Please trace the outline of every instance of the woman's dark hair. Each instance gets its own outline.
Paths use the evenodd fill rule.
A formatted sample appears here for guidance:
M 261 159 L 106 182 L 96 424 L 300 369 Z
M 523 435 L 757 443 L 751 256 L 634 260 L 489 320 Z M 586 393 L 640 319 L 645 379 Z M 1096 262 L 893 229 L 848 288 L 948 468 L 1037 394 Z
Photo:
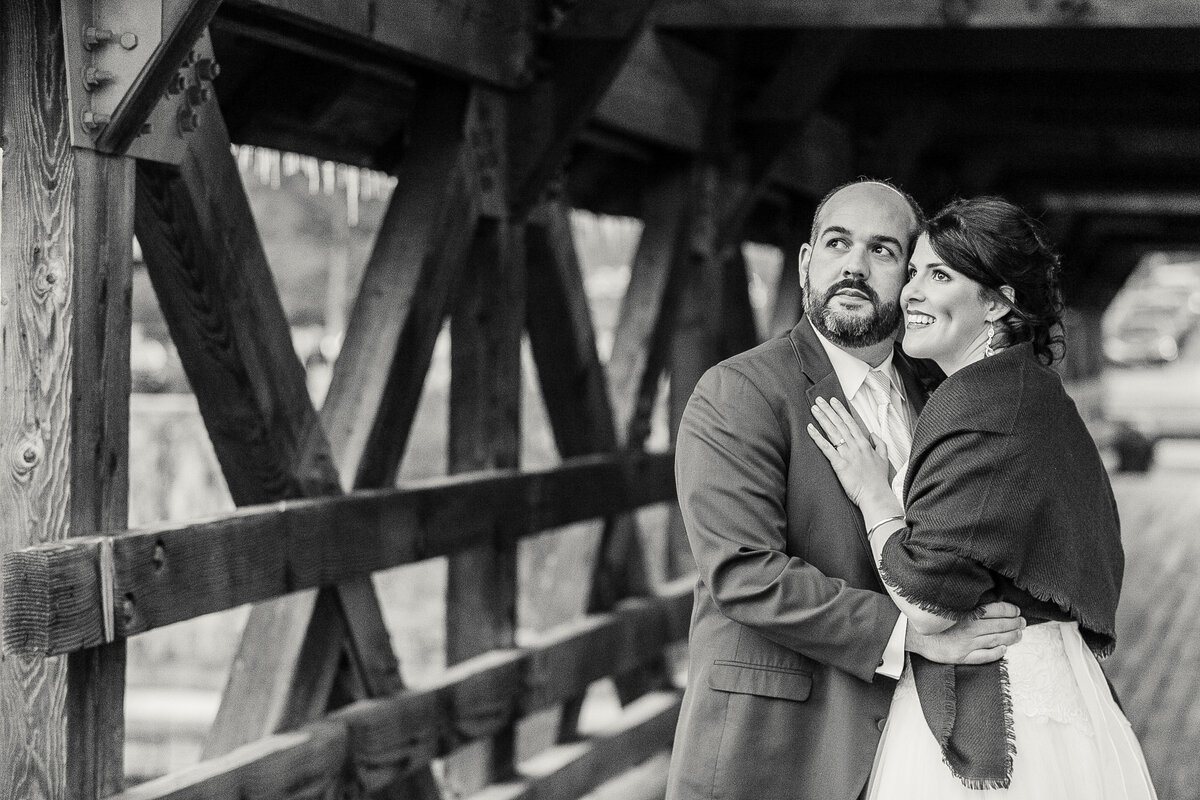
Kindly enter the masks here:
M 1064 340 L 1061 317 L 1064 306 L 1059 282 L 1060 258 L 1050 247 L 1042 225 L 1015 205 L 997 196 L 953 200 L 926 222 L 925 229 L 934 251 L 948 266 L 981 284 L 984 295 L 998 299 L 1011 309 L 997 322 L 993 345 L 996 349 L 1020 342 L 1031 342 L 1040 361 L 1048 365 L 1062 357 Z M 1011 301 L 999 291 L 1004 284 L 1013 288 L 1015 297 Z

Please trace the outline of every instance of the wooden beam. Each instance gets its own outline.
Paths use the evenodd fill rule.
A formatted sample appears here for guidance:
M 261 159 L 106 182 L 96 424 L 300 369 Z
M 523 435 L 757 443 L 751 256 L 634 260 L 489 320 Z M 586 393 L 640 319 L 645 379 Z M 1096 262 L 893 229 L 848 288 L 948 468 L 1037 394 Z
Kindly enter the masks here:
M 322 421 L 333 445 L 344 488 L 390 486 L 394 481 L 408 438 L 433 349 L 464 266 L 480 212 L 475 166 L 461 139 L 467 98 L 466 94 L 433 90 L 419 101 L 408 152 L 362 280 L 322 412 Z
M 128 490 L 128 413 L 133 161 L 71 149 L 69 131 L 77 121 L 69 118 L 60 12 L 57 2 L 7 2 L 0 16 L 0 210 L 0 294 L 5 298 L 0 333 L 6 343 L 0 363 L 0 436 L 11 456 L 0 493 L 0 510 L 6 523 L 0 531 L 0 554 L 39 542 L 60 541 L 96 525 L 125 527 Z M 61 660 L 0 659 L 0 797 L 98 798 L 119 790 L 123 783 L 123 713 L 125 648 L 118 642 Z
M 1200 9 L 1186 0 L 1091 0 L 1085 3 L 1028 3 L 1023 0 L 998 0 L 984 4 L 948 4 L 938 0 L 855 0 L 844 2 L 837 0 L 754 0 L 750 2 L 735 0 L 662 0 L 654 15 L 655 24 L 662 27 L 697 28 L 808 28 L 887 27 L 917 28 L 954 26 L 1009 28 L 1060 25 L 1081 25 L 1127 27 L 1176 27 L 1200 24 Z
M 136 227 L 152 282 L 192 386 L 231 495 L 238 505 L 341 492 L 338 475 L 322 426 L 307 392 L 304 370 L 293 348 L 290 330 L 252 216 L 219 110 L 214 107 L 202 117 L 201 127 L 191 136 L 180 172 L 146 162 L 139 166 Z M 314 699 L 283 688 L 304 684 L 329 685 L 330 677 L 299 677 L 300 663 L 291 661 L 267 674 L 259 655 L 273 660 L 304 651 L 306 635 L 327 643 L 330 632 L 310 629 L 308 622 L 318 598 L 313 594 L 284 601 L 281 606 L 254 612 L 247 629 L 253 644 L 236 659 L 229 686 L 210 739 L 212 748 L 233 747 L 266 732 L 257 726 L 285 725 L 309 709 Z M 329 608 L 346 608 L 356 667 L 366 685 L 383 693 L 399 685 L 398 667 L 369 580 L 360 578 L 338 589 L 339 598 Z M 241 690 L 242 684 L 268 678 L 282 682 L 271 690 Z M 268 631 L 259 631 L 256 615 L 273 619 Z M 327 672 L 337 669 L 336 655 L 322 661 Z M 279 619 L 300 620 L 280 626 Z
M 338 40 L 349 53 L 365 47 L 389 57 L 401 59 L 450 75 L 477 80 L 511 89 L 526 85 L 530 80 L 530 63 L 536 48 L 537 4 L 523 0 L 448 0 L 433 4 L 419 0 L 398 0 L 381 4 L 372 0 L 345 0 L 335 3 L 313 3 L 300 0 L 225 0 L 226 7 L 268 20 L 268 27 L 285 30 L 302 42 L 308 39 Z
M 592 119 L 593 123 L 659 145 L 687 152 L 697 152 L 703 145 L 705 115 L 720 72 L 720 64 L 716 59 L 669 36 L 647 29 L 639 38 L 620 71 L 598 104 Z
M 521 461 L 521 358 L 526 290 L 524 223 L 508 219 L 510 99 L 476 89 L 468 116 L 467 135 L 478 168 L 485 212 L 466 263 L 466 273 L 450 320 L 451 372 L 449 399 L 448 466 L 451 473 L 488 469 L 516 469 Z M 517 533 L 500 524 L 487 541 L 450 557 L 447 568 L 445 653 L 448 664 L 455 664 L 487 651 L 514 647 L 517 627 Z M 470 752 L 460 753 L 446 761 L 446 781 L 457 797 L 512 773 L 517 731 L 509 724 Z
M 671 746 L 681 707 L 680 694 L 673 692 L 658 692 L 644 696 L 626 708 L 621 718 L 598 732 L 587 741 L 560 745 L 542 753 L 521 766 L 521 780 L 491 786 L 472 796 L 470 800 L 570 800 L 584 795 L 604 782 L 641 763 L 654 753 Z
M 654 0 L 593 0 L 571 8 L 561 22 L 552 26 L 541 43 L 540 57 L 545 61 L 532 84 L 512 98 L 510 106 L 510 150 L 511 186 L 508 196 L 514 219 L 524 218 L 539 199 L 548 181 L 561 167 L 569 148 L 614 79 L 637 39 Z
M 333 585 L 375 571 L 461 551 L 489 540 L 497 529 L 524 536 L 579 521 L 614 514 L 674 497 L 672 453 L 593 457 L 575 459 L 551 470 L 519 473 L 483 473 L 433 481 L 416 488 L 356 492 L 346 496 L 292 500 L 242 509 L 211 520 L 53 542 L 4 555 L 4 640 L 7 653 L 50 655 L 74 651 L 104 641 L 100 557 L 106 542 L 111 544 L 117 608 L 113 634 L 120 638 L 204 614 L 313 587 Z
M 649 421 L 663 368 L 675 310 L 678 281 L 676 263 L 679 251 L 685 247 L 688 174 L 685 169 L 668 169 L 665 175 L 656 176 L 645 197 L 642 233 L 631 269 L 630 281 L 623 299 L 608 368 L 611 401 L 618 438 L 624 446 L 639 447 L 649 434 Z
M 559 453 L 564 457 L 617 450 L 617 441 L 604 366 L 599 359 L 594 326 L 574 243 L 568 209 L 561 200 L 542 203 L 531 218 L 527 231 L 528 298 L 526 308 L 526 325 L 534 358 L 537 364 L 542 394 Z
M 513 714 L 524 716 L 555 706 L 601 677 L 635 670 L 649 659 L 657 658 L 662 646 L 685 639 L 691 608 L 692 580 L 667 585 L 659 597 L 628 601 L 609 614 L 590 616 L 548 632 L 524 649 L 489 652 L 450 669 L 430 686 L 386 698 L 361 700 L 295 732 L 274 735 L 223 756 L 141 785 L 113 799 L 122 800 L 284 798 L 321 796 L 345 780 L 369 797 L 466 744 L 502 729 Z M 635 713 L 626 719 L 644 719 Z

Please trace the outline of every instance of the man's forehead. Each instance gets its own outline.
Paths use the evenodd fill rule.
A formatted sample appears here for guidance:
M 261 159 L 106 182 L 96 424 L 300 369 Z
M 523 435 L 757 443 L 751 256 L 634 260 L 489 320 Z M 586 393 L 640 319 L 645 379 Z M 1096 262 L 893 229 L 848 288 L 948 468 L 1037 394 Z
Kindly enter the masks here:
M 892 187 L 875 183 L 862 183 L 847 187 L 830 197 L 822 209 L 818 221 L 818 232 L 823 233 L 832 226 L 856 234 L 890 236 L 907 239 L 915 230 L 919 222 L 904 196 Z

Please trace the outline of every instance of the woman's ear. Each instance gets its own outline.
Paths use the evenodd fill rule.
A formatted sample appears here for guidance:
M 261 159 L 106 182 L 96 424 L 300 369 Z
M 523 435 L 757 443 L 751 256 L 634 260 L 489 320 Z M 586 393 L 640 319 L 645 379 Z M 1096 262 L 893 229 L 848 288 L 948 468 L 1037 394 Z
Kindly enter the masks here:
M 1015 290 L 1009 285 L 1006 284 L 999 287 L 998 292 L 1008 301 L 1008 305 L 997 299 L 993 299 L 989 302 L 991 306 L 986 314 L 986 318 L 989 323 L 994 322 L 1004 317 L 1012 308 L 1011 304 L 1015 303 Z

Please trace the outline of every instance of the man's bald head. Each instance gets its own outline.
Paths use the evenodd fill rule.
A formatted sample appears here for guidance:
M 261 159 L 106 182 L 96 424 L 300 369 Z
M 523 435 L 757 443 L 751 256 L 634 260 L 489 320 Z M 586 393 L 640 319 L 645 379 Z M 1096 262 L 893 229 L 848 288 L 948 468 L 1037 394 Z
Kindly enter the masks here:
M 907 206 L 912 216 L 911 234 L 905 244 L 905 256 L 909 255 L 926 220 L 925 214 L 913 197 L 885 179 L 861 177 L 840 185 L 829 191 L 820 201 L 814 213 L 809 241 L 809 245 L 815 245 L 819 233 L 822 228 L 823 217 L 827 204 L 837 196 L 846 191 L 859 192 L 873 192 L 875 187 L 879 187 L 879 191 L 894 195 Z

